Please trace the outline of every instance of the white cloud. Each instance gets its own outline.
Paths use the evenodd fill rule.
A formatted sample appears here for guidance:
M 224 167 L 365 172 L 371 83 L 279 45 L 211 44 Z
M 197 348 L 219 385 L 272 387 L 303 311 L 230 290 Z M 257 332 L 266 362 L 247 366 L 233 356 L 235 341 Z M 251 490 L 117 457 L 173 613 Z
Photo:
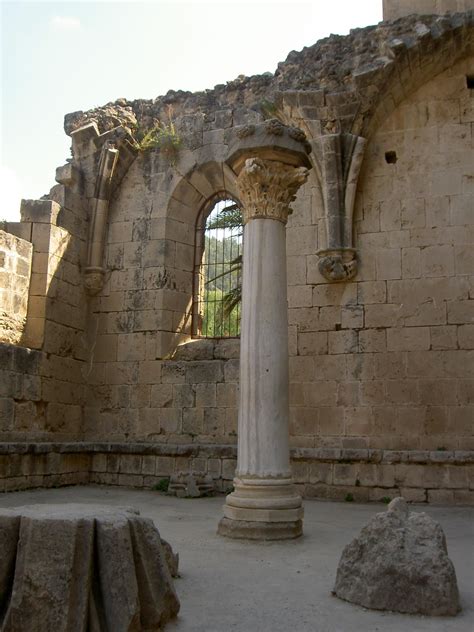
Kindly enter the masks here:
M 16 172 L 11 168 L 4 166 L 0 166 L 0 188 L 1 192 L 0 201 L 0 220 L 14 221 L 20 221 L 20 204 L 22 196 L 22 188 L 20 180 Z
M 81 23 L 79 19 L 75 17 L 71 16 L 54 16 L 51 20 L 51 25 L 57 30 L 77 30 L 81 28 Z

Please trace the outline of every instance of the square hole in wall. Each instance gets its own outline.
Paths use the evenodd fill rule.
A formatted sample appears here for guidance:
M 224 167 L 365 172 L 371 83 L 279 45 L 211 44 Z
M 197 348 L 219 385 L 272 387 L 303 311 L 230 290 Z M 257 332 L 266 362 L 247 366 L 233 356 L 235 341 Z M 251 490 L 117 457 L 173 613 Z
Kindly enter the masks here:
M 389 151 L 385 153 L 385 159 L 388 164 L 395 164 L 397 161 L 397 155 L 395 151 Z
M 472 75 L 466 75 L 466 84 L 468 89 L 473 90 L 474 90 L 474 74 Z

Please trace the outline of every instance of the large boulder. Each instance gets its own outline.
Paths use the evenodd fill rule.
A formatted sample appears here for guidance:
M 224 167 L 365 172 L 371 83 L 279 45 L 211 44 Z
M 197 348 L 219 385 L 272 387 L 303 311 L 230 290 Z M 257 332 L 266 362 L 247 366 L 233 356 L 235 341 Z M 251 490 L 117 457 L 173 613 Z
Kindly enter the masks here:
M 394 611 L 404 613 L 430 615 L 455 615 L 460 611 L 459 596 L 455 572 L 452 562 L 448 557 L 445 536 L 440 525 L 425 513 L 410 512 L 404 498 L 396 498 L 389 504 L 386 512 L 376 514 L 353 541 L 345 547 L 338 565 L 334 594 L 342 599 L 371 609 Z
M 180 604 L 174 588 L 167 560 L 173 553 L 168 545 L 163 546 L 159 533 L 151 520 L 140 516 L 138 511 L 132 509 L 76 504 L 61 505 L 35 505 L 0 511 L 0 629 L 4 632 L 81 632 L 85 630 L 92 632 L 142 632 L 159 629 L 179 611 Z

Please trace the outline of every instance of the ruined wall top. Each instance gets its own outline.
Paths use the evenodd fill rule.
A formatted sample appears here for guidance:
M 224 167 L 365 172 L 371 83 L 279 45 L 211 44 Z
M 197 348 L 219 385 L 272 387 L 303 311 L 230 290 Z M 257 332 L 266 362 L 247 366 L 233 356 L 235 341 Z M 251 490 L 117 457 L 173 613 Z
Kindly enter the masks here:
M 427 15 L 431 14 L 442 15 L 449 12 L 463 12 L 474 9 L 474 0 L 383 0 L 383 20 L 394 20 L 412 14 Z
M 216 112 L 231 108 L 233 112 L 232 126 L 255 122 L 274 117 L 281 95 L 296 91 L 328 94 L 357 93 L 362 106 L 359 111 L 369 110 L 375 94 L 393 69 L 395 60 L 407 51 L 426 46 L 427 40 L 433 41 L 435 48 L 461 30 L 473 31 L 473 14 L 468 12 L 444 17 L 437 15 L 407 15 L 395 21 L 386 21 L 372 26 L 354 29 L 347 36 L 332 35 L 298 51 L 291 51 L 284 62 L 279 63 L 275 72 L 247 77 L 242 75 L 231 81 L 201 92 L 172 91 L 155 99 L 128 100 L 123 98 L 91 110 L 74 112 L 66 115 L 64 126 L 67 134 L 91 122 L 95 122 L 101 134 L 120 125 L 132 131 L 137 128 L 150 129 L 159 122 L 167 122 L 171 106 L 173 119 L 183 135 L 191 134 L 195 126 L 194 116 L 202 117 L 204 125 L 214 120 Z M 398 2 L 387 0 L 384 5 L 387 15 L 395 15 L 395 5 L 416 5 L 410 0 Z M 457 4 L 472 7 L 474 0 L 458 0 Z M 442 3 L 432 1 L 432 5 L 451 4 L 448 0 Z M 423 4 L 424 0 L 418 0 L 416 6 Z

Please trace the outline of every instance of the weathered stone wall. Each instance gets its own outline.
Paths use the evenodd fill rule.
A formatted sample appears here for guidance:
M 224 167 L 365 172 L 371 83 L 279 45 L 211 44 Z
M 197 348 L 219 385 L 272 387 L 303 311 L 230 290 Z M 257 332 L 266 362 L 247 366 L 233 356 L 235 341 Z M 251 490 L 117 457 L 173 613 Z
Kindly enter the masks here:
M 241 78 L 206 93 L 171 93 L 154 101 L 117 102 L 87 113 L 67 116 L 66 128 L 73 137 L 73 162 L 60 169 L 49 200 L 24 203 L 21 222 L 6 229 L 33 244 L 32 277 L 27 324 L 23 341 L 39 351 L 4 346 L 2 441 L 88 441 L 83 444 L 5 444 L 4 487 L 90 482 L 151 487 L 163 477 L 189 470 L 212 475 L 221 490 L 231 485 L 237 450 L 238 341 L 190 341 L 196 219 L 217 194 L 238 199 L 234 177 L 225 164 L 232 128 L 274 116 L 304 128 L 312 142 L 314 166 L 307 184 L 300 191 L 287 227 L 291 440 L 294 475 L 306 496 L 376 500 L 402 493 L 411 500 L 473 502 L 473 287 L 472 88 L 467 80 L 473 31 L 469 15 L 443 19 L 415 17 L 352 32 L 347 38 L 331 37 L 299 53 L 291 53 L 273 76 Z M 359 182 L 353 223 L 359 270 L 354 279 L 333 284 L 320 274 L 318 250 L 327 247 L 328 221 L 317 154 L 321 135 L 342 132 L 367 137 L 367 147 Z M 105 146 L 123 149 L 136 125 L 152 125 L 165 117 L 172 103 L 183 145 L 174 157 L 157 150 L 125 152 L 107 203 L 108 223 L 103 266 L 103 287 L 84 291 L 88 222 L 99 196 L 98 166 Z
M 427 83 L 403 102 L 369 140 L 355 211 L 355 242 L 359 258 L 359 272 L 355 280 L 331 285 L 319 274 L 317 250 L 326 246 L 326 226 L 319 181 L 314 171 L 299 194 L 287 230 L 290 360 L 291 445 L 295 448 L 346 450 L 387 450 L 444 451 L 474 448 L 472 425 L 472 324 L 471 307 L 472 239 L 471 143 L 472 97 L 465 81 L 469 62 L 462 62 Z M 197 149 L 182 152 L 176 169 L 155 153 L 138 156 L 111 206 L 107 252 L 109 275 L 104 292 L 93 301 L 94 354 L 88 379 L 85 436 L 99 440 L 128 438 L 172 444 L 223 445 L 236 443 L 238 348 L 232 343 L 198 341 L 182 345 L 171 359 L 166 359 L 190 334 L 194 226 L 199 209 L 214 194 L 225 189 L 234 193 L 232 178 L 214 167 L 225 154 L 226 128 L 218 128 L 225 120 L 230 125 L 231 113 L 224 113 L 205 123 L 197 114 L 194 120 Z M 382 465 L 373 464 L 375 489 L 387 482 Z M 345 468 L 346 485 L 356 486 L 358 468 Z M 330 483 L 318 486 L 319 491 L 339 484 L 339 470 L 331 468 Z M 308 465 L 300 466 L 299 484 L 310 484 Z M 426 498 L 427 488 L 420 478 L 420 497 Z M 181 175 L 202 162 L 189 179 Z M 386 487 L 392 493 L 395 483 Z
M 22 336 L 26 319 L 31 270 L 32 248 L 30 243 L 0 229 L 0 341 L 5 342 L 18 343 Z
M 473 318 L 472 281 L 473 207 L 472 92 L 466 86 L 467 60 L 429 82 L 399 106 L 370 140 L 359 184 L 355 215 L 355 241 L 359 258 L 359 272 L 354 282 L 329 284 L 319 275 L 315 244 L 325 233 L 318 188 L 306 187 L 307 202 L 302 197 L 288 227 L 289 311 L 291 337 L 292 435 L 299 445 L 327 445 L 333 447 L 412 449 L 473 449 Z M 396 163 L 387 163 L 386 156 L 390 152 L 396 153 Z
M 194 472 L 197 476 L 206 474 L 213 480 L 216 491 L 227 491 L 231 488 L 236 462 L 236 446 L 132 442 L 120 443 L 65 442 L 28 444 L 0 443 L 0 491 L 82 484 L 102 484 L 146 488 L 153 488 L 179 472 Z M 293 473 L 297 487 L 302 496 L 342 500 L 351 498 L 357 501 L 383 501 L 401 495 L 409 502 L 424 502 L 469 505 L 474 503 L 474 459 L 472 451 L 361 450 L 343 449 L 295 449 L 291 450 Z
M 18 223 L 6 223 L 5 228 L 28 242 L 32 254 L 31 277 L 25 326 L 19 341 L 20 346 L 1 345 L 2 362 L 0 366 L 1 378 L 2 414 L 0 432 L 0 440 L 5 441 L 16 440 L 43 441 L 53 436 L 58 440 L 74 439 L 82 437 L 82 412 L 84 392 L 84 360 L 87 356 L 86 349 L 85 322 L 87 309 L 80 270 L 84 250 L 87 221 L 82 201 L 59 184 L 51 190 L 51 200 L 23 200 L 21 210 L 22 221 Z
M 464 12 L 474 8 L 474 4 L 473 0 L 383 0 L 383 19 L 387 21 L 391 20 L 395 20 L 401 17 L 413 14 L 427 15 L 432 14 L 442 15 L 448 12 Z

